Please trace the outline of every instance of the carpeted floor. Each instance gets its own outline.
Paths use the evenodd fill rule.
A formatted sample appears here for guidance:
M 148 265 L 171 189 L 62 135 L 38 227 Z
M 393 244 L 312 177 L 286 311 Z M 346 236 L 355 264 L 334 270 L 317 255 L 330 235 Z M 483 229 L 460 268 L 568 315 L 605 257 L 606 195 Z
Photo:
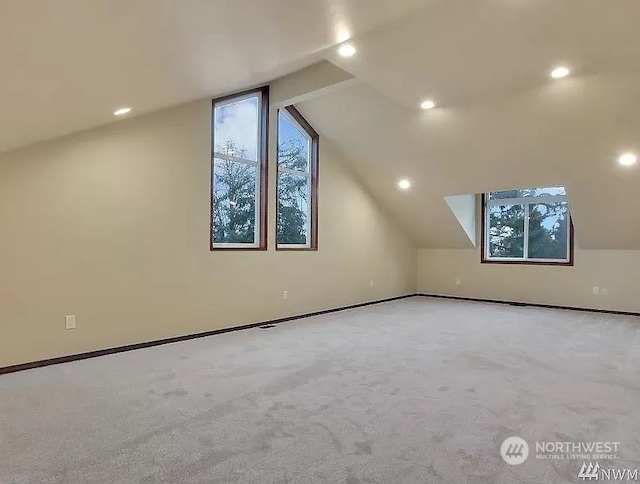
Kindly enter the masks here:
M 533 441 L 619 441 L 619 467 L 640 467 L 640 318 L 419 298 L 409 299 L 280 324 L 270 330 L 255 329 L 23 372 L 0 376 L 0 483 L 262 483 L 293 482 L 394 483 L 434 482 L 539 483 L 575 482 L 582 461 L 534 459 Z M 499 451 L 503 439 L 515 434 L 530 442 L 530 457 L 522 465 L 512 466 L 502 461 Z

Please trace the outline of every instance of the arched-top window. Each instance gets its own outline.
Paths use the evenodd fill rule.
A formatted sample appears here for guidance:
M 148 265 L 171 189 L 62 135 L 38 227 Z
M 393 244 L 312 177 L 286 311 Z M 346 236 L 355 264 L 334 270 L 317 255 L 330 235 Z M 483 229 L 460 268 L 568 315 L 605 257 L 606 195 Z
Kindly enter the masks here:
M 317 250 L 318 234 L 318 171 L 319 135 L 292 105 L 278 111 L 278 145 L 277 212 L 276 235 L 276 249 L 281 250 Z

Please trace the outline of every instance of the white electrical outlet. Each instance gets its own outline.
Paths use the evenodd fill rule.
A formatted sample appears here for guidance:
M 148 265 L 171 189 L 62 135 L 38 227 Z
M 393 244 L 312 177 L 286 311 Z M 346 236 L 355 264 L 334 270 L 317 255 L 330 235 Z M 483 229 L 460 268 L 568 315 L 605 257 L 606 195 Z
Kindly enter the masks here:
M 283 300 L 287 300 L 288 298 L 288 291 L 284 290 L 286 291 L 283 291 Z
M 608 288 L 604 287 L 603 286 L 601 293 L 603 295 L 608 295 Z
M 459 286 L 460 284 L 461 286 L 461 279 L 457 278 L 455 282 L 455 284 Z
M 65 317 L 65 329 L 69 330 L 71 329 L 75 329 L 76 327 L 76 316 L 74 315 L 68 315 L 66 316 Z
M 372 279 L 369 284 L 371 286 L 369 287 L 374 287 L 374 282 Z
M 593 294 L 599 294 L 599 288 L 598 286 L 594 286 L 592 290 L 593 290 Z

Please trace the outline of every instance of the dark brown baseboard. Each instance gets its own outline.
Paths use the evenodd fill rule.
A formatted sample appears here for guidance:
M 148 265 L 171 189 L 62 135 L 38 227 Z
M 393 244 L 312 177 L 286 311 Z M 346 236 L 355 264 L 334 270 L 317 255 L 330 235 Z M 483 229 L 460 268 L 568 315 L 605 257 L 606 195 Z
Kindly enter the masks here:
M 551 309 L 556 309 L 577 311 L 610 314 L 632 316 L 640 316 L 640 313 L 623 311 L 600 309 L 585 308 L 566 306 L 551 305 L 536 303 L 527 303 L 514 301 L 496 300 L 446 295 L 442 295 L 418 293 L 418 296 L 426 297 L 479 302 L 499 304 L 526 307 L 533 307 Z
M 362 303 L 347 306 L 314 312 L 244 325 L 179 336 L 105 349 L 25 363 L 0 368 L 0 375 L 15 372 L 42 367 L 124 352 L 147 348 L 161 345 L 179 342 L 231 332 L 255 328 L 267 325 L 273 325 L 285 322 L 321 315 L 378 304 L 407 298 L 417 296 L 417 294 L 406 295 L 394 297 Z

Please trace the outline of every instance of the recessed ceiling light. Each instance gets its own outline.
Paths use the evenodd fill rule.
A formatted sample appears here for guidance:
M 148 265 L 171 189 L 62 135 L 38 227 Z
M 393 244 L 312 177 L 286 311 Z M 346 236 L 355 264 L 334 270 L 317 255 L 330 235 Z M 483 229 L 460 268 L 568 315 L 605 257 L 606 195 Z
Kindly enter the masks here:
M 402 179 L 398 181 L 398 187 L 403 190 L 406 190 L 410 188 L 411 186 L 411 182 L 407 179 Z
M 563 78 L 564 77 L 568 76 L 570 73 L 570 69 L 564 66 L 560 66 L 555 68 L 551 71 L 551 72 L 550 76 L 555 79 Z
M 129 113 L 130 111 L 131 113 L 132 108 L 128 107 L 124 107 L 117 110 L 113 113 L 116 116 L 121 116 Z
M 618 160 L 619 164 L 625 166 L 629 166 L 633 165 L 637 162 L 637 158 L 635 154 L 631 153 L 625 153 L 620 156 Z
M 426 110 L 433 109 L 435 106 L 435 102 L 431 100 L 424 100 L 420 105 L 421 109 Z
M 343 44 L 338 50 L 339 55 L 343 57 L 349 57 L 353 56 L 356 52 L 356 50 L 354 46 L 350 44 Z

